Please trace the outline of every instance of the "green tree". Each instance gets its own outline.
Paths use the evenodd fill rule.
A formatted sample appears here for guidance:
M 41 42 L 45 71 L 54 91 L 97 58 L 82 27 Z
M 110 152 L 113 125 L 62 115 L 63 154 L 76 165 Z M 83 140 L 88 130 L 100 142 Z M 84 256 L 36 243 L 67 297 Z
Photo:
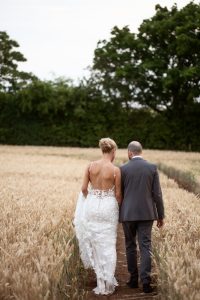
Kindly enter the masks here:
M 112 30 L 110 41 L 100 41 L 95 52 L 92 76 L 106 97 L 123 106 L 132 107 L 134 102 L 149 107 L 155 111 L 160 112 L 166 111 L 176 116 L 188 111 L 188 107 L 199 102 L 200 90 L 200 4 L 195 4 L 191 2 L 179 11 L 176 5 L 169 9 L 156 4 L 156 14 L 150 19 L 144 20 L 139 29 L 138 34 L 131 33 L 128 27 L 120 29 L 116 27 Z
M 18 63 L 26 61 L 25 57 L 19 52 L 14 49 L 19 47 L 18 43 L 14 40 L 10 39 L 10 38 L 6 32 L 2 31 L 0 31 L 0 91 L 15 91 L 29 82 L 34 78 L 36 77 L 32 75 L 32 74 L 18 70 Z
M 94 62 L 92 69 L 91 77 L 94 85 L 103 92 L 104 98 L 114 103 L 119 106 L 124 106 L 124 105 L 128 108 L 133 101 L 136 101 L 136 92 L 135 79 L 137 75 L 136 68 L 137 62 L 135 56 L 134 58 L 137 41 L 135 35 L 131 33 L 128 27 L 124 27 L 121 31 L 118 27 L 114 27 L 111 33 L 111 37 L 110 41 L 102 40 L 104 41 L 99 41 L 97 48 L 95 51 Z

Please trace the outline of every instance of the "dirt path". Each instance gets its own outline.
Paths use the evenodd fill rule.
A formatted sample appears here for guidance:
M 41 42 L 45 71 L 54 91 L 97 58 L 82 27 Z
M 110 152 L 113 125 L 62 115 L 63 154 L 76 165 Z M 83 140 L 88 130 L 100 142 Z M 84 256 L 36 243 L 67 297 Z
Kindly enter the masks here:
M 141 284 L 138 289 L 131 289 L 126 286 L 126 282 L 129 278 L 129 275 L 127 271 L 126 259 L 125 252 L 124 241 L 124 237 L 123 230 L 121 225 L 119 225 L 118 231 L 117 252 L 117 261 L 116 278 L 119 284 L 114 294 L 110 296 L 98 296 L 93 293 L 92 290 L 96 285 L 95 274 L 92 272 L 89 273 L 88 284 L 87 288 L 88 292 L 88 295 L 87 300 L 107 300 L 105 299 L 114 300 L 128 300 L 135 299 L 140 300 L 138 299 L 150 300 L 157 299 L 156 294 L 155 292 L 151 294 L 144 294 L 142 291 Z M 153 287 L 155 282 L 154 278 L 152 278 L 153 283 L 152 284 Z

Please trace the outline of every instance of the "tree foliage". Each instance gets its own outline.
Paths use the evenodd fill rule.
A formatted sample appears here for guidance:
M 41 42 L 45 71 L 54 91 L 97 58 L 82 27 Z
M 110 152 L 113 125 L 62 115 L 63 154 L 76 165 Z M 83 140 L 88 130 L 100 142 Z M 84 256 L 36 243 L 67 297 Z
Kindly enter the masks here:
M 191 2 L 183 8 L 179 10 L 175 4 L 169 11 L 166 7 L 156 6 L 156 14 L 150 19 L 144 20 L 139 29 L 138 34 L 131 33 L 128 27 L 121 28 L 114 27 L 111 33 L 111 37 L 109 41 L 104 40 L 98 43 L 95 53 L 93 69 L 94 79 L 104 92 L 106 96 L 116 102 L 130 107 L 135 103 L 150 107 L 153 110 L 159 112 L 167 111 L 176 114 L 181 114 L 199 100 L 200 92 L 200 5 Z
M 0 31 L 0 91 L 15 91 L 26 84 L 28 82 L 32 79 L 36 77 L 32 75 L 32 74 L 18 70 L 18 63 L 21 62 L 25 62 L 26 60 L 22 53 L 21 53 L 15 49 L 19 47 L 18 43 L 14 40 L 10 39 L 10 38 L 6 32 L 2 31 Z

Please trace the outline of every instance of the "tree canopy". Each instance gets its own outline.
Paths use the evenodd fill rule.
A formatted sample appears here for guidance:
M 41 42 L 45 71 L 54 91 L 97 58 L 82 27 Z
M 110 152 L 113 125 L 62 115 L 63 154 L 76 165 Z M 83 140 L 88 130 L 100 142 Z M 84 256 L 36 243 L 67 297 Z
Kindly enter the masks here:
M 18 70 L 18 63 L 21 62 L 25 62 L 26 60 L 22 53 L 21 53 L 15 49 L 19 47 L 18 43 L 14 40 L 11 39 L 5 31 L 0 31 L 0 91 L 15 91 L 26 84 L 28 82 L 32 79 L 36 77 L 32 74 Z
M 121 28 L 114 27 L 111 33 L 111 37 L 109 41 L 104 40 L 99 42 L 95 52 L 93 68 L 93 78 L 106 97 L 119 104 L 131 107 L 135 103 L 149 107 L 155 111 L 160 112 L 166 111 L 180 114 L 199 101 L 200 91 L 200 5 L 192 2 L 179 10 L 176 4 L 170 9 L 156 5 L 156 12 L 154 16 L 148 20 L 144 20 L 139 29 L 137 34 L 132 33 L 128 27 Z

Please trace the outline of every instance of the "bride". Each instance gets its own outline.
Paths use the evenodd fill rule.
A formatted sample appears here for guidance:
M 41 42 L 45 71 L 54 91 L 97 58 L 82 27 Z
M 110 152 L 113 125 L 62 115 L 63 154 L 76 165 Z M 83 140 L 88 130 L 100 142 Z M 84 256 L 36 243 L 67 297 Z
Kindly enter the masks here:
M 102 158 L 89 164 L 86 169 L 83 180 L 82 190 L 80 193 L 76 208 L 74 222 L 76 235 L 79 243 L 80 254 L 85 268 L 93 268 L 96 274 L 97 282 L 97 286 L 93 291 L 97 294 L 101 294 L 106 295 L 114 292 L 115 288 L 118 284 L 115 278 L 116 258 L 116 244 L 118 217 L 119 210 L 118 205 L 121 201 L 121 174 L 119 168 L 113 165 L 117 147 L 116 143 L 111 138 L 103 138 L 99 141 L 99 145 L 102 151 Z

